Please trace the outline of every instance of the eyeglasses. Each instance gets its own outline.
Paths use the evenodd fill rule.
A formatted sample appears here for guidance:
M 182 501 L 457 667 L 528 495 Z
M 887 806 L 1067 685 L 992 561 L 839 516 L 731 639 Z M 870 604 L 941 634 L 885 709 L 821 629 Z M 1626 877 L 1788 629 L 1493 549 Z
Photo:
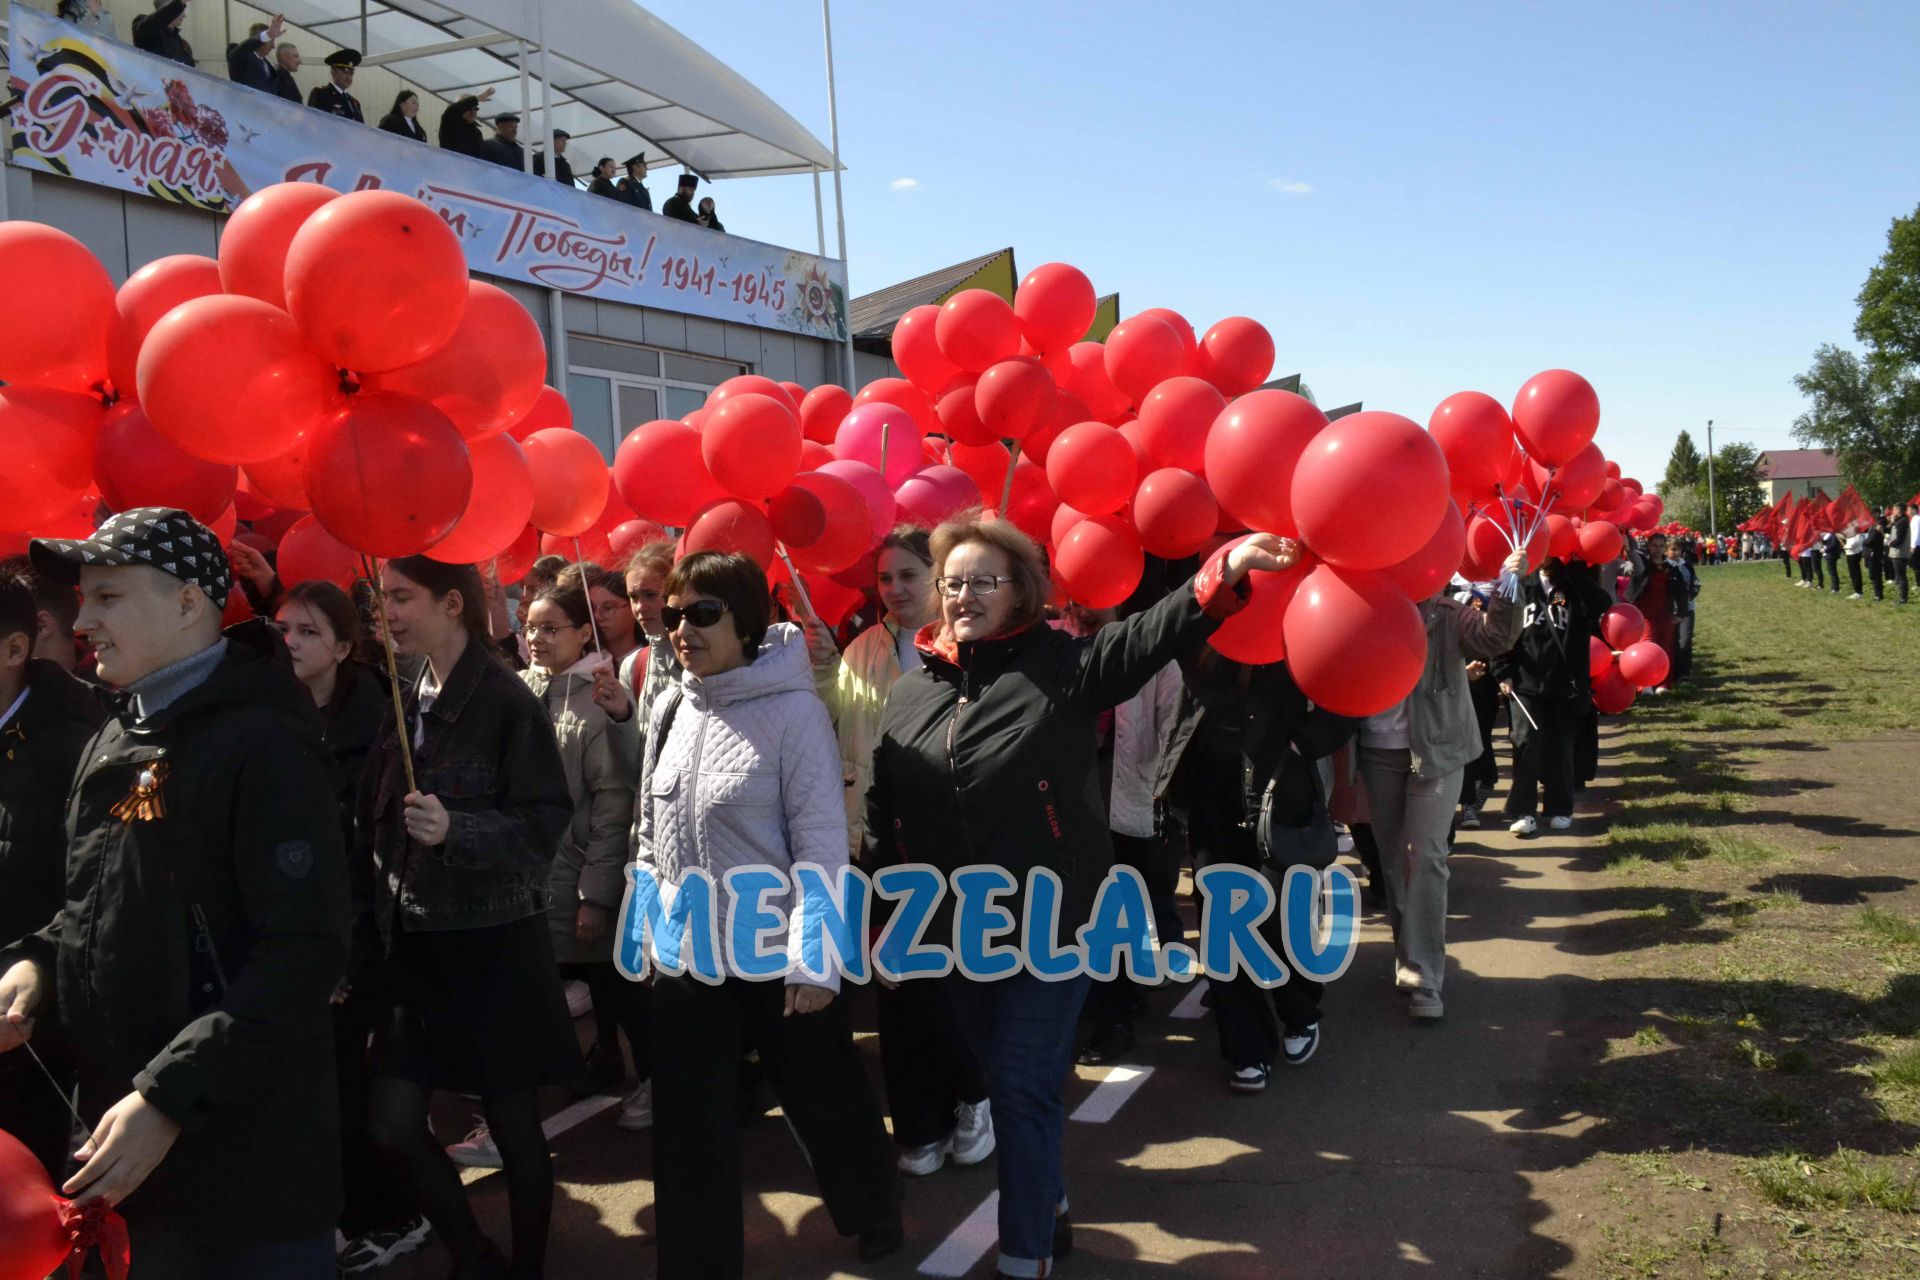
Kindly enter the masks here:
M 662 621 L 666 630 L 671 631 L 678 629 L 683 619 L 702 629 L 715 626 L 728 611 L 728 606 L 721 601 L 708 599 L 697 601 L 685 607 L 663 606 L 661 613 Z
M 975 597 L 985 597 L 994 594 L 1000 585 L 1015 582 L 1013 577 L 986 575 L 976 575 L 968 577 L 944 576 L 935 580 L 936 588 L 943 597 L 958 598 L 964 589 L 970 590 Z

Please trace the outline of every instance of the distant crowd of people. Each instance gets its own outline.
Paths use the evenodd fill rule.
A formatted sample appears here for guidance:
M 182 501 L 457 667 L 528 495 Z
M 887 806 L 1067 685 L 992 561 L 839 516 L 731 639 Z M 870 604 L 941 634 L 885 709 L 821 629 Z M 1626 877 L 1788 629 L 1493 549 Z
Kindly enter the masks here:
M 1827 531 L 1797 553 L 1800 588 L 1841 593 L 1841 564 L 1844 559 L 1851 600 L 1863 600 L 1869 583 L 1875 601 L 1886 601 L 1888 584 L 1892 584 L 1897 605 L 1909 603 L 1909 569 L 1920 563 L 1920 502 L 1888 506 L 1867 528 L 1841 533 Z M 1794 577 L 1793 557 L 1783 545 L 1775 550 L 1790 582 Z M 1916 580 L 1920 580 L 1920 568 L 1912 569 Z
M 304 61 L 296 44 L 283 40 L 285 16 L 276 14 L 270 22 L 257 22 L 226 51 L 228 78 L 234 82 L 299 104 L 304 99 L 295 77 Z M 444 110 L 436 133 L 439 147 L 520 171 L 530 168 L 518 134 L 521 120 L 517 112 L 501 112 L 490 118 L 491 137 L 482 132 L 480 108 L 495 95 L 491 87 L 455 100 Z M 132 25 L 133 42 L 140 49 L 195 67 L 195 52 L 180 30 L 189 0 L 154 0 L 153 12 L 136 17 Z M 303 96 L 307 106 L 359 123 L 366 123 L 365 111 L 351 90 L 363 53 L 342 47 L 323 58 L 329 77 Z M 586 189 L 650 212 L 656 212 L 647 184 L 648 162 L 643 151 L 618 164 L 611 155 L 597 159 Z M 725 232 L 712 196 L 696 198 L 700 176 L 682 171 L 673 194 L 657 210 L 662 216 Z M 377 125 L 378 129 L 425 144 L 430 139 L 419 119 L 421 104 L 418 92 L 402 89 Z M 100 0 L 59 0 L 59 17 L 108 38 L 117 38 L 112 17 Z M 533 149 L 530 171 L 576 187 L 579 183 L 567 155 L 571 133 L 555 128 L 551 167 L 543 147 Z

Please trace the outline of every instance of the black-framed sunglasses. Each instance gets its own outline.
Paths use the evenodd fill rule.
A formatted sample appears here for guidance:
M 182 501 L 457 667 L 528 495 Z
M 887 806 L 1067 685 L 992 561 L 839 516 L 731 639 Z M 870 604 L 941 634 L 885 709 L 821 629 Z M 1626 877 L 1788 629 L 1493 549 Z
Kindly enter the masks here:
M 667 632 L 678 629 L 683 619 L 702 629 L 715 626 L 728 611 L 728 606 L 722 601 L 708 599 L 697 601 L 685 607 L 664 606 L 661 612 L 662 622 Z
M 935 579 L 936 588 L 943 597 L 956 598 L 961 594 L 963 589 L 969 590 L 977 597 L 985 597 L 994 594 L 1000 585 L 1015 582 L 1014 577 L 987 575 L 975 575 L 967 577 L 943 576 Z

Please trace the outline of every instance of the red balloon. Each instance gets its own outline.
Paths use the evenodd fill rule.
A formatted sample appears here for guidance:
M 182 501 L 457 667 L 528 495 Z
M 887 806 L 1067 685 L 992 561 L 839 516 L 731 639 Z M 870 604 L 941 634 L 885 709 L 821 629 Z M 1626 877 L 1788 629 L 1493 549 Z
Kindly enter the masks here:
M 1207 436 L 1214 422 L 1226 408 L 1226 399 L 1212 384 L 1197 377 L 1175 377 L 1154 386 L 1141 405 L 1138 421 L 1141 441 L 1156 466 L 1198 471 L 1204 468 Z
M 529 524 L 508 550 L 494 559 L 493 566 L 496 575 L 503 584 L 509 585 L 520 582 L 527 576 L 540 553 L 541 534 Z
M 1230 317 L 1217 322 L 1200 340 L 1194 366 L 1195 372 L 1229 398 L 1257 389 L 1271 373 L 1275 358 L 1275 344 L 1269 331 L 1258 322 L 1247 317 Z
M 938 398 L 936 411 L 942 429 L 955 443 L 977 446 L 997 444 L 999 437 L 981 420 L 976 405 L 977 375 L 962 374 Z
M 1563 561 L 1579 556 L 1580 546 L 1579 532 L 1569 518 L 1551 512 L 1545 519 L 1548 535 L 1548 554 Z
M 505 291 L 481 280 L 467 282 L 465 303 L 453 338 L 424 360 L 364 379 L 367 389 L 400 391 L 428 401 L 450 418 L 465 437 L 474 440 L 510 428 L 531 412 L 545 388 L 547 354 L 542 330 L 527 309 Z
M 288 249 L 296 233 L 316 211 L 342 194 L 317 183 L 286 182 L 264 188 L 246 199 L 227 220 L 220 237 L 218 259 L 223 288 L 228 293 L 252 297 L 286 310 L 285 267 Z
M 785 541 L 787 552 L 801 569 L 826 574 L 838 573 L 857 563 L 876 540 L 867 501 L 853 484 L 837 475 L 826 473 L 803 473 L 795 478 L 792 490 L 804 491 L 819 505 L 822 515 L 822 530 L 816 538 L 804 543 Z
M 871 537 L 869 545 L 885 537 L 896 523 L 897 505 L 892 492 L 882 474 L 875 468 L 859 461 L 837 459 L 818 470 L 818 474 L 833 476 L 850 484 L 860 496 L 868 512 Z
M 562 393 L 550 386 L 543 386 L 536 398 L 531 409 L 508 429 L 506 435 L 519 442 L 536 431 L 553 428 L 572 429 L 574 424 L 570 405 Z
M 1470 502 L 1492 499 L 1494 486 L 1502 480 L 1514 448 L 1513 425 L 1505 409 L 1489 395 L 1475 391 L 1464 391 L 1447 397 L 1435 409 L 1427 428 L 1447 460 L 1455 493 L 1464 493 Z
M 30 531 L 73 508 L 93 485 L 94 444 L 106 411 L 98 399 L 77 393 L 24 386 L 0 386 L 0 502 L 0 524 Z
M 827 525 L 827 509 L 821 498 L 808 487 L 796 484 L 789 486 L 768 502 L 768 517 L 778 542 L 789 549 L 808 546 L 816 542 L 824 535 Z
M 932 397 L 907 380 L 898 378 L 880 378 L 864 387 L 854 398 L 854 407 L 875 402 L 893 405 L 906 411 L 920 427 L 923 433 L 937 431 L 939 424 Z
M 1011 459 L 1008 449 L 1004 445 L 995 442 L 979 445 L 956 443 L 951 450 L 952 462 L 972 478 L 991 507 L 997 507 Z
M 110 277 L 91 251 L 68 233 L 33 221 L 0 221 L 0 334 L 0 382 L 75 392 L 89 392 L 108 378 L 108 337 L 115 318 L 115 292 Z
M 328 581 L 350 592 L 356 579 L 362 576 L 362 563 L 360 554 L 326 530 L 315 517 L 309 515 L 300 519 L 282 535 L 276 553 L 277 576 L 288 587 L 306 581 Z
M 1636 499 L 1644 495 L 1644 488 L 1639 480 L 1629 477 L 1619 478 L 1619 484 Z
M 1624 551 L 1624 538 L 1617 526 L 1609 522 L 1597 520 L 1586 523 L 1578 532 L 1578 554 L 1581 559 L 1591 565 L 1602 565 L 1621 558 Z
M 614 482 L 623 500 L 639 515 L 667 526 L 686 527 L 699 509 L 725 496 L 724 490 L 705 468 L 700 434 L 676 420 L 657 420 L 637 426 L 617 448 L 614 464 Z
M 1171 377 L 1191 372 L 1191 368 L 1197 359 L 1198 349 L 1198 338 L 1192 325 L 1183 315 L 1169 308 L 1156 307 L 1142 310 L 1136 316 L 1156 318 L 1167 324 L 1180 340 L 1184 355 L 1184 363 Z
M 682 556 L 701 551 L 736 552 L 746 554 L 765 570 L 775 563 L 775 540 L 773 527 L 757 505 L 730 498 L 709 505 L 695 516 L 683 539 Z
M 914 385 L 929 394 L 936 394 L 952 382 L 961 372 L 958 366 L 946 357 L 939 347 L 936 330 L 941 308 L 930 303 L 908 309 L 896 323 L 891 338 L 891 351 L 894 362 Z
M 789 484 L 800 463 L 802 432 L 797 415 L 782 401 L 766 395 L 738 392 L 710 412 L 701 436 L 701 455 L 712 477 L 728 491 L 743 498 L 762 499 L 774 495 Z
M 216 462 L 245 463 L 265 461 L 289 451 L 304 436 L 344 407 L 338 372 L 309 345 L 288 314 L 258 300 L 229 294 L 195 298 L 169 311 L 150 331 L 138 357 L 138 399 L 154 426 L 191 454 Z
M 252 522 L 253 532 L 270 540 L 277 546 L 292 526 L 307 517 L 309 513 L 303 510 L 276 510 L 259 519 Z
M 666 530 L 656 523 L 638 518 L 623 521 L 612 528 L 608 536 L 609 545 L 616 562 L 623 562 L 639 549 L 653 542 L 664 540 L 667 536 Z
M 1619 669 L 1623 677 L 1636 688 L 1654 688 L 1666 683 L 1670 670 L 1670 657 L 1659 644 L 1651 640 L 1641 640 L 1627 647 L 1620 656 Z
M 1592 441 L 1599 423 L 1600 409 L 1597 395 L 1588 380 L 1569 370 L 1555 369 L 1537 374 L 1523 385 L 1515 400 L 1511 414 L 1516 434 L 1532 456 L 1544 464 L 1556 466 L 1566 462 Z
M 60 1268 L 74 1246 L 64 1222 L 64 1210 L 72 1203 L 59 1196 L 40 1161 L 10 1134 L 0 1130 L 0 1276 L 7 1280 L 39 1280 Z
M 1341 570 L 1329 564 L 1315 567 L 1300 584 L 1284 616 L 1283 635 L 1289 669 L 1299 687 L 1312 701 L 1339 715 L 1357 717 L 1384 712 L 1404 700 L 1416 686 L 1426 661 L 1426 634 L 1420 612 L 1393 583 L 1380 574 Z
M 1234 400 L 1218 418 L 1208 433 L 1205 449 L 1205 476 L 1219 504 L 1244 527 L 1290 536 L 1298 536 L 1291 501 L 1291 484 L 1300 459 L 1313 439 L 1329 425 L 1327 419 L 1311 401 L 1288 391 L 1259 390 Z
M 1055 262 L 1037 267 L 1022 280 L 1015 294 L 1014 309 L 1026 341 L 1035 349 L 1042 352 L 1065 349 L 1085 336 L 1095 317 L 1097 301 L 1093 285 L 1085 274 L 1071 265 Z
M 842 422 L 834 444 L 834 455 L 839 459 L 860 462 L 879 472 L 885 459 L 884 475 L 889 489 L 902 483 L 924 464 L 921 427 L 905 409 L 884 402 L 871 402 L 854 408 Z
M 1606 484 L 1605 459 L 1596 445 L 1589 443 L 1550 473 L 1536 461 L 1532 465 L 1531 471 L 1535 489 L 1541 494 L 1543 503 L 1551 499 L 1555 509 L 1569 513 L 1585 509 L 1596 499 Z
M 1119 511 L 1132 496 L 1138 480 L 1138 468 L 1132 445 L 1115 429 L 1098 422 L 1084 422 L 1068 428 L 1054 442 L 1044 462 L 1049 483 L 1060 500 L 1089 515 L 1107 515 Z
M 156 259 L 135 272 L 118 290 L 115 300 L 116 313 L 109 338 L 108 359 L 110 378 L 124 401 L 136 395 L 137 360 L 140 348 L 152 326 L 171 309 L 190 299 L 223 293 L 218 262 L 200 255 L 175 255 Z
M 1505 561 L 1512 553 L 1511 535 L 1502 516 L 1482 513 L 1468 522 L 1465 554 L 1461 566 L 1461 573 L 1472 581 L 1490 581 L 1498 575 Z M 1549 550 L 1550 531 L 1544 525 L 1535 531 L 1525 548 L 1528 565 L 1535 567 L 1542 563 Z
M 534 499 L 530 522 L 544 532 L 570 537 L 583 533 L 601 519 L 610 489 L 608 469 L 597 447 L 585 436 L 575 431 L 551 429 L 531 434 L 522 444 L 533 482 Z
M 1128 411 L 1132 403 L 1128 396 L 1117 388 L 1107 374 L 1105 363 L 1105 347 L 1101 342 L 1083 341 L 1074 344 L 1067 352 L 1072 368 L 1064 385 L 1065 390 L 1082 401 L 1094 418 L 1110 422 Z
M 1291 495 L 1293 515 L 1308 546 L 1329 563 L 1349 569 L 1380 569 L 1405 559 L 1426 545 L 1445 512 L 1450 497 L 1445 457 L 1431 436 L 1410 420 L 1391 413 L 1372 411 L 1344 416 L 1319 433 L 1307 447 L 1293 473 Z
M 1637 692 L 1632 684 L 1625 676 L 1617 663 L 1610 663 L 1607 669 L 1592 681 L 1592 697 L 1596 708 L 1605 714 L 1619 714 L 1630 708 L 1636 699 Z
M 416 198 L 394 190 L 369 189 L 343 195 L 314 212 L 296 232 L 285 253 L 286 307 L 314 347 L 336 364 L 362 373 L 394 369 L 424 361 L 455 337 L 468 296 L 468 271 L 460 238 L 434 210 Z
M 1141 404 L 1153 388 L 1169 378 L 1180 375 L 1186 369 L 1191 353 L 1191 338 L 1184 346 L 1180 335 L 1170 324 L 1154 315 L 1143 313 L 1122 322 L 1107 336 L 1104 354 L 1105 370 L 1113 385 L 1134 404 Z
M 1014 466 L 1011 499 L 1003 516 L 1038 544 L 1047 537 L 1059 502 L 1047 481 L 1044 469 L 1023 456 Z M 985 495 L 989 506 L 997 506 L 1000 492 L 997 488 L 992 495 Z
M 512 546 L 529 522 L 535 501 L 532 474 L 520 443 L 503 434 L 469 443 L 473 483 L 467 509 L 449 533 L 426 551 L 431 558 L 453 564 L 475 564 L 494 559 Z
M 277 507 L 304 511 L 310 509 L 305 488 L 306 444 L 304 438 L 287 452 L 274 458 L 248 464 L 242 468 L 241 488 Z
M 541 556 L 551 555 L 575 562 L 584 561 L 605 568 L 614 557 L 608 533 L 596 525 L 576 536 L 563 536 L 544 533 L 540 536 L 539 548 Z
M 841 422 L 853 407 L 853 398 L 842 386 L 827 384 L 809 390 L 801 405 L 800 416 L 804 435 L 807 440 L 830 446 L 834 441 Z
M 1460 565 L 1467 541 L 1466 524 L 1455 504 L 1449 499 L 1439 524 L 1425 546 L 1407 558 L 1382 570 L 1383 574 L 1404 592 L 1410 600 L 1417 602 L 1426 600 L 1438 594 L 1448 583 Z
M 1145 476 L 1132 499 L 1131 514 L 1145 550 L 1156 557 L 1172 560 L 1197 554 L 1209 545 L 1219 523 L 1219 507 L 1204 479 L 1191 472 L 1175 468 L 1163 468 Z
M 754 394 L 766 396 L 779 402 L 797 415 L 800 403 L 792 399 L 780 383 L 762 375 L 744 374 L 724 380 L 709 393 L 703 409 L 711 411 L 736 396 Z
M 1048 548 L 1056 550 L 1066 533 L 1078 522 L 1087 518 L 1087 514 L 1063 503 L 1056 509 L 1050 524 Z
M 816 470 L 822 465 L 835 460 L 835 456 L 829 447 L 809 439 L 803 441 L 800 468 L 802 472 Z
M 1222 655 L 1234 661 L 1251 665 L 1260 665 L 1282 661 L 1287 655 L 1283 621 L 1296 593 L 1311 571 L 1311 561 L 1304 559 L 1290 569 L 1276 572 L 1256 571 L 1249 573 L 1250 593 L 1244 604 L 1209 639 L 1209 644 Z
M 936 341 L 941 353 L 962 371 L 980 373 L 997 363 L 1017 356 L 1020 338 L 1019 322 L 1012 308 L 998 295 L 982 289 L 967 289 L 953 296 L 941 308 L 935 324 Z
M 99 432 L 95 452 L 94 477 L 104 500 L 114 512 L 155 505 L 182 509 L 203 522 L 210 522 L 234 501 L 239 469 L 232 465 L 209 462 L 187 453 L 155 429 L 136 403 L 124 402 L 109 412 Z
M 1614 605 L 1603 614 L 1601 620 L 1601 634 L 1613 650 L 1623 650 L 1645 638 L 1649 630 L 1643 614 L 1634 605 L 1622 602 Z
M 935 464 L 924 468 L 906 481 L 895 492 L 898 513 L 905 521 L 931 529 L 948 519 L 982 505 L 982 496 L 976 484 L 966 472 L 948 464 Z
M 1614 663 L 1613 650 L 1597 636 L 1589 636 L 1589 677 L 1599 678 Z
M 1090 516 L 1073 524 L 1060 541 L 1052 566 L 1071 598 L 1085 607 L 1095 609 L 1115 607 L 1125 602 L 1139 585 L 1144 569 L 1144 553 L 1136 533 L 1116 516 Z
M 444 537 L 466 511 L 473 483 L 468 447 L 444 415 L 425 402 L 389 391 L 360 393 L 317 430 L 307 451 L 306 488 L 316 519 L 341 542 L 369 556 L 395 558 L 419 553 Z
M 1022 439 L 1050 420 L 1055 405 L 1057 388 L 1052 376 L 1038 360 L 1031 358 L 1013 358 L 996 363 L 981 373 L 975 389 L 975 407 L 982 423 L 998 439 Z

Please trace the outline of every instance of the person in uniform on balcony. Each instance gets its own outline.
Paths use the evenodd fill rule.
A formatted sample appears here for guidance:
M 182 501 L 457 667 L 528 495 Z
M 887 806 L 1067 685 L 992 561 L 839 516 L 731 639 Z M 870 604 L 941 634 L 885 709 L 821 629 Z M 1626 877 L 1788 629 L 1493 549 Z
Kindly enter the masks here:
M 554 174 L 557 180 L 570 187 L 576 185 L 570 163 L 564 155 L 571 135 L 562 129 L 553 130 Z M 545 151 L 536 151 L 533 160 L 534 174 L 545 177 L 547 171 Z
M 478 121 L 479 107 L 492 97 L 494 90 L 489 86 L 478 95 L 466 95 L 454 101 L 443 113 L 438 130 L 440 148 L 477 158 L 484 158 L 485 143 Z
M 275 88 L 273 69 L 268 53 L 278 39 L 285 19 L 277 14 L 272 23 L 253 23 L 246 38 L 231 45 L 227 52 L 228 75 L 231 81 L 265 92 L 273 92 Z
M 362 56 L 358 50 L 342 49 L 329 54 L 325 60 L 331 72 L 331 80 L 329 84 L 316 87 L 309 95 L 307 105 L 356 122 L 364 123 L 363 111 L 358 101 L 349 91 Z
M 487 141 L 482 153 L 484 158 L 502 166 L 518 170 L 525 170 L 524 151 L 517 137 L 520 120 L 519 115 L 509 112 L 497 115 L 493 121 L 495 136 Z
M 626 176 L 619 183 L 619 194 L 631 205 L 651 212 L 653 208 L 651 197 L 644 180 L 647 175 L 647 164 L 644 153 L 639 153 L 625 161 Z
M 418 123 L 419 101 L 418 94 L 411 90 L 402 90 L 397 96 L 391 110 L 378 124 L 381 130 L 424 143 L 426 139 L 424 128 Z
M 664 216 L 691 223 L 699 223 L 693 204 L 693 196 L 699 181 L 698 175 L 684 171 L 679 177 L 676 194 L 667 200 L 660 211 Z

